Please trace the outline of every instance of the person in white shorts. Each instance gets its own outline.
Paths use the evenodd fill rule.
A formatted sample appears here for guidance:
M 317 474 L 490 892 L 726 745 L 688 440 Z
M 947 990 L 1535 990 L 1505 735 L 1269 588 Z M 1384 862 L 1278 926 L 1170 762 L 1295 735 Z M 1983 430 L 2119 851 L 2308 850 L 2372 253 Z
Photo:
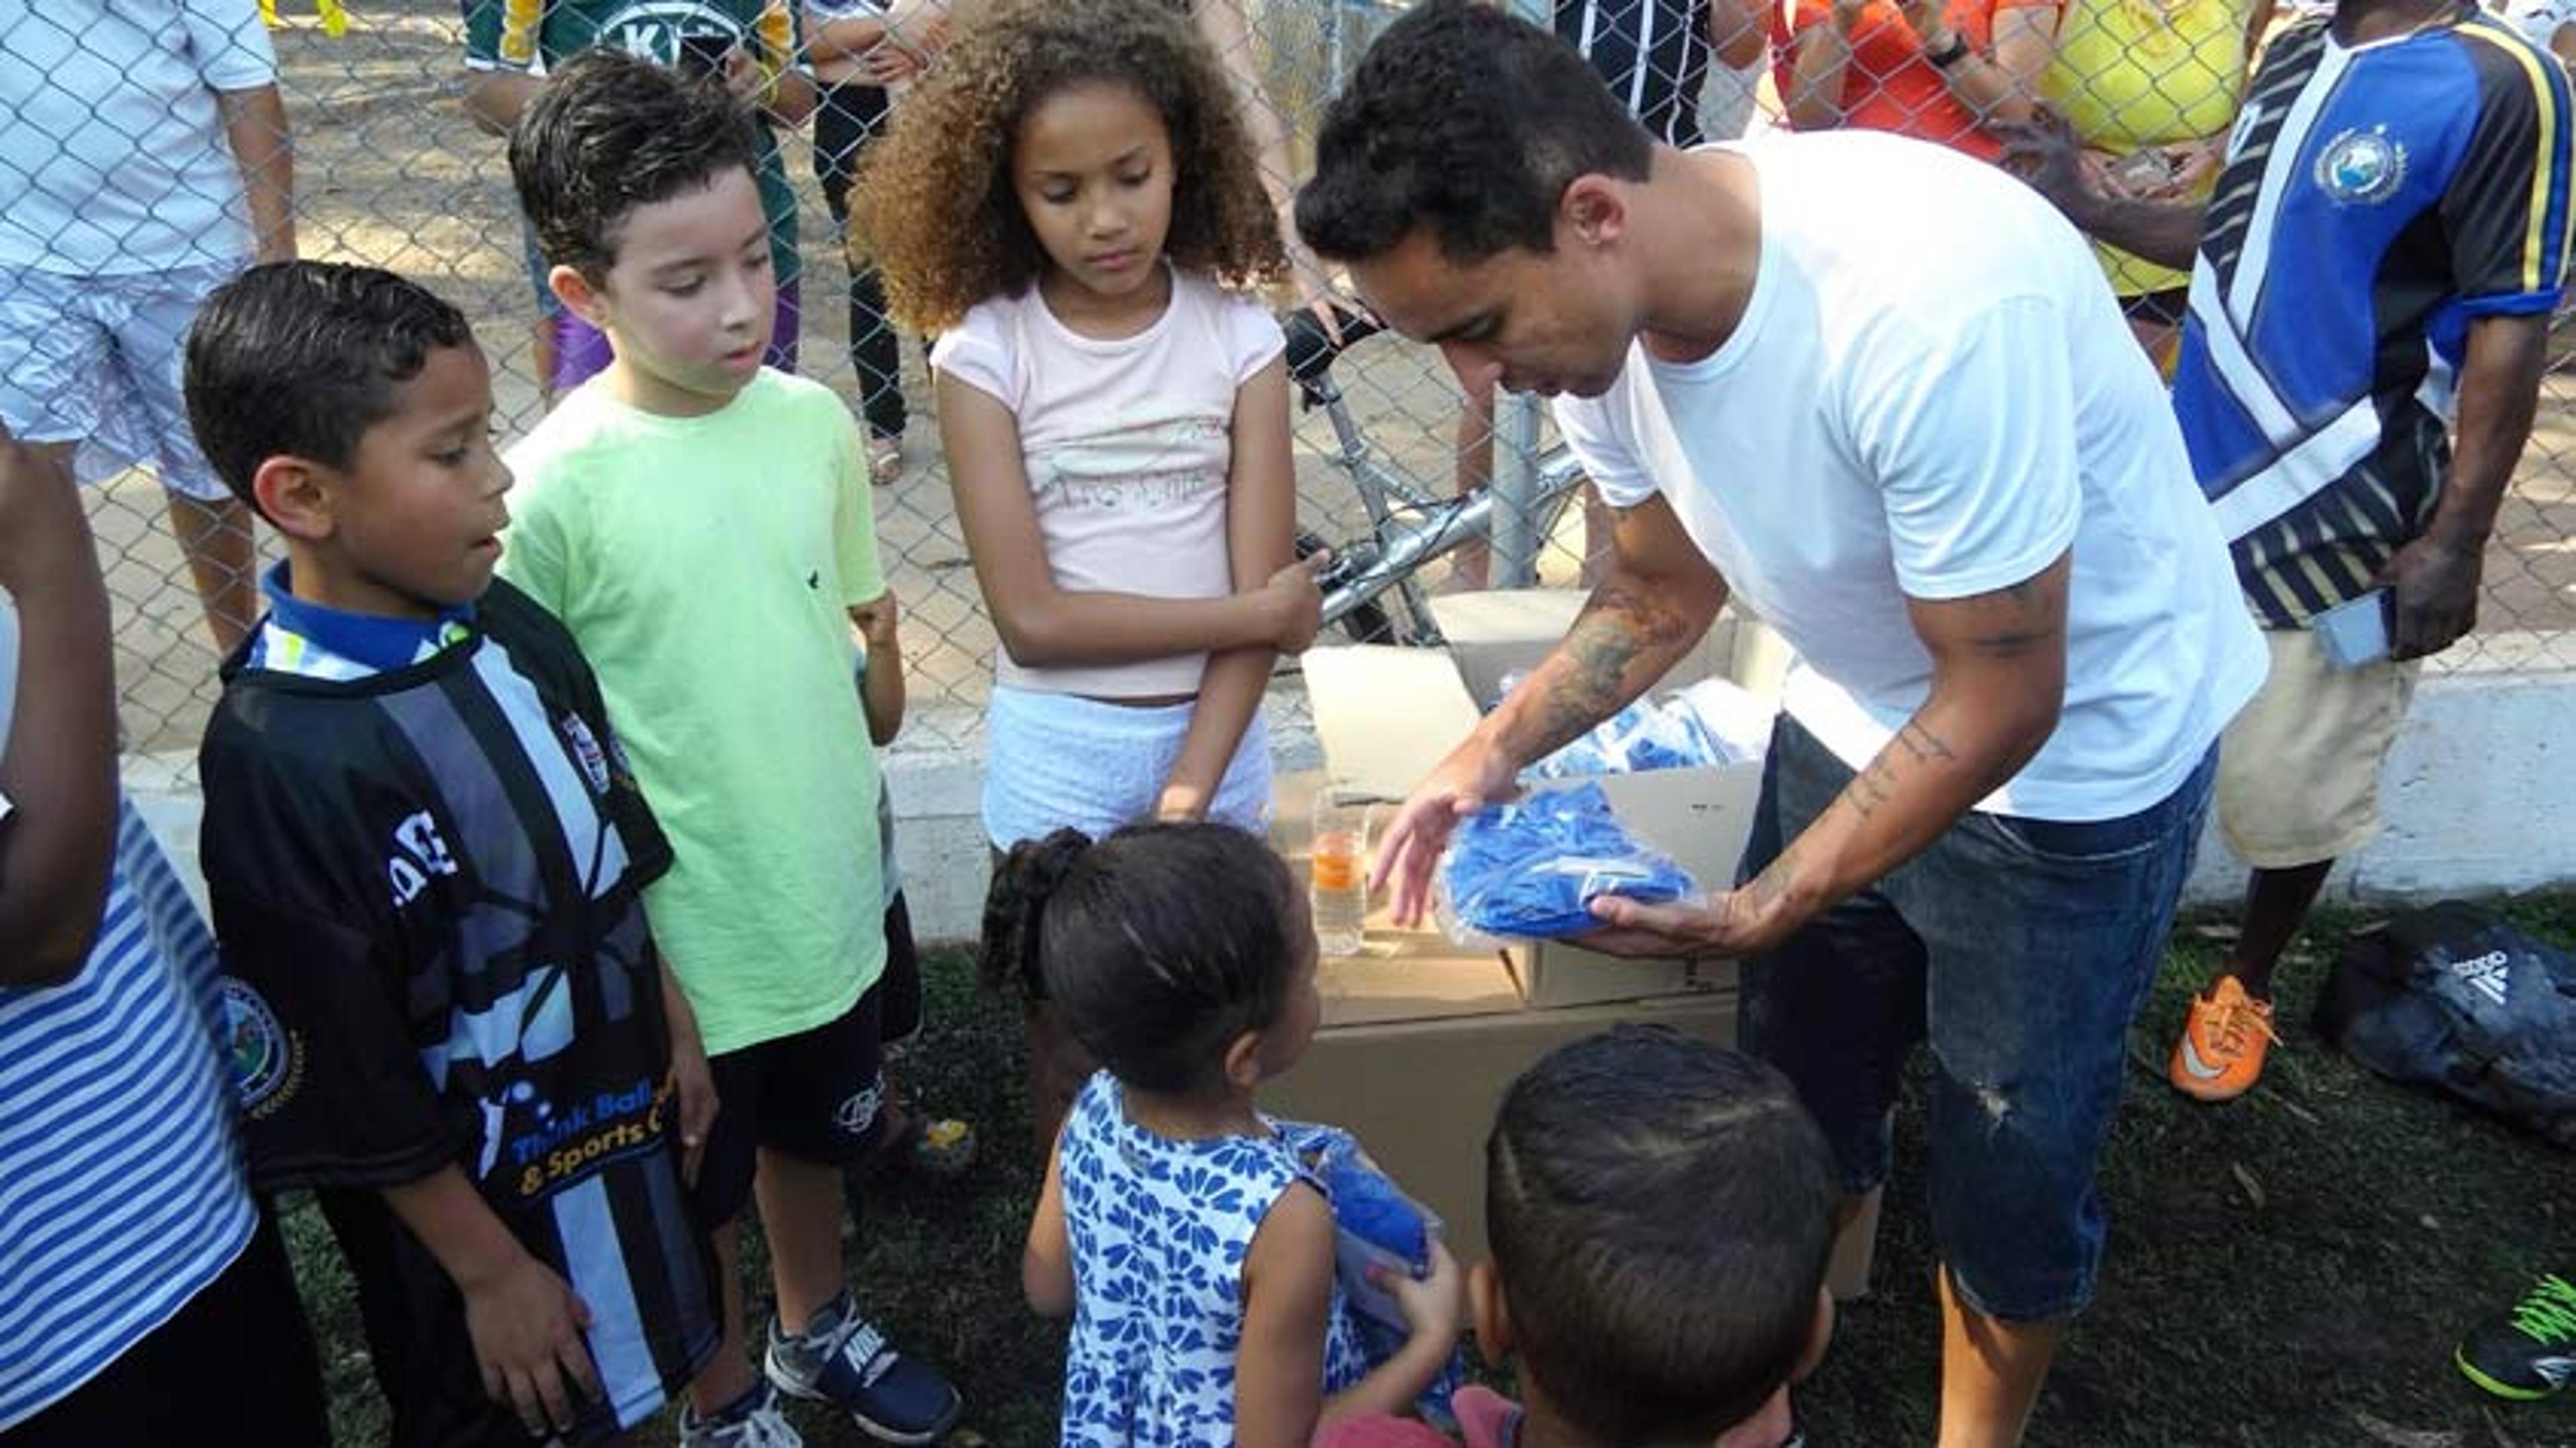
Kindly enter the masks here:
M 253 261 L 294 256 L 291 150 L 273 50 L 254 0 L 64 0 L 0 11 L 0 151 L 0 421 L 37 452 L 94 480 L 135 464 L 153 466 L 168 496 L 168 516 L 219 650 L 231 651 L 259 612 L 250 514 L 207 469 L 188 426 L 179 383 L 186 333 L 205 294 Z

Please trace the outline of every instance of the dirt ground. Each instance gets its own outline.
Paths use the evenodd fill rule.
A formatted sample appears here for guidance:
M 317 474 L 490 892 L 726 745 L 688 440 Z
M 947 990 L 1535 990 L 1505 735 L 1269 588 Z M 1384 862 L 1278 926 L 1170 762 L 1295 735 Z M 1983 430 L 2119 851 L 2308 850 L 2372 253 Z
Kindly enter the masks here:
M 521 269 L 518 230 L 500 143 L 472 128 L 460 108 L 462 40 L 452 0 L 373 0 L 358 7 L 347 35 L 326 38 L 296 4 L 277 37 L 298 158 L 300 236 L 306 255 L 380 264 L 419 278 L 466 309 L 495 365 L 504 432 L 520 433 L 538 416 L 528 337 L 534 309 Z M 907 393 L 916 406 L 904 477 L 876 495 L 885 563 L 907 609 L 918 739 L 941 743 L 970 733 L 988 681 L 993 644 L 948 502 L 918 346 L 906 345 Z M 118 607 L 119 667 L 129 748 L 157 753 L 192 751 L 213 693 L 214 656 L 161 521 L 158 485 L 132 473 L 94 491 L 93 515 Z M 2542 396 L 2542 421 L 2498 533 L 2481 635 L 2449 660 L 2520 668 L 2576 666 L 2576 378 L 2552 377 Z M 1424 350 L 1388 339 L 1362 346 L 1343 364 L 1344 384 L 1374 444 L 1400 469 L 1445 492 L 1456 385 Z M 789 165 L 800 192 L 803 251 L 803 369 L 856 400 L 855 378 L 845 350 L 844 264 L 801 137 L 788 137 Z M 1363 522 L 1353 490 L 1331 461 L 1332 434 L 1319 413 L 1298 418 L 1301 521 L 1330 540 L 1356 536 Z M 1312 24 L 1282 21 L 1270 67 L 1284 96 L 1309 95 L 1331 44 Z M 1569 581 L 1581 539 L 1574 509 L 1544 572 L 1550 581 Z M 1267 13 L 1297 18 L 1299 0 L 1280 0 Z

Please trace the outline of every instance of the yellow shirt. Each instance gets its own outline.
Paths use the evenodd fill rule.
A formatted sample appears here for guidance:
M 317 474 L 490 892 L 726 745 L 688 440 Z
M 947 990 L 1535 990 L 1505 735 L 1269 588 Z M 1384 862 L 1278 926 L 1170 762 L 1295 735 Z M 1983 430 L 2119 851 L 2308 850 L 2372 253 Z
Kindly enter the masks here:
M 2046 103 L 2065 116 L 2087 147 L 2122 157 L 2150 148 L 2224 137 L 2244 100 L 2248 75 L 2248 0 L 2066 0 L 2060 17 L 2054 57 L 2040 81 Z M 2150 264 L 2115 248 L 2096 246 L 2117 294 L 2132 297 L 2186 286 L 2188 273 Z M 2205 199 L 2217 179 L 2214 168 L 2184 198 Z

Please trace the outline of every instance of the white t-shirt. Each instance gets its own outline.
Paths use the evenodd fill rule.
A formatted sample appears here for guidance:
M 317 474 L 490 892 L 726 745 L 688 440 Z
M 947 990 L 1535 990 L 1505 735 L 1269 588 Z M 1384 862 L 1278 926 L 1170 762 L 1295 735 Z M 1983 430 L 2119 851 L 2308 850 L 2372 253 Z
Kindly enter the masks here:
M 1234 402 L 1238 388 L 1284 352 L 1284 337 L 1275 319 L 1257 302 L 1177 269 L 1164 315 L 1136 336 L 1106 341 L 1076 334 L 1052 314 L 1037 289 L 980 303 L 937 341 L 932 367 L 999 400 L 1015 417 L 1029 487 L 1051 575 L 1060 590 L 1190 599 L 1223 597 L 1235 591 L 1226 527 Z M 1101 667 L 1026 668 L 996 650 L 997 682 L 1028 689 L 1114 699 L 1195 693 L 1204 669 L 1204 653 Z
M 135 274 L 241 262 L 253 249 L 242 183 L 218 113 L 215 92 L 253 89 L 276 80 L 275 53 L 253 0 L 46 0 L 0 7 L 0 116 L 0 265 L 71 275 Z
M 1933 666 L 1905 611 L 1907 597 L 1946 601 L 2001 589 L 2034 576 L 2072 547 L 2066 692 L 2058 729 L 2034 759 L 1980 809 L 2074 822 L 2122 817 L 2159 801 L 2180 784 L 2263 677 L 2266 658 L 2159 382 L 2132 338 L 2088 247 L 2050 207 L 2006 173 L 1936 145 L 1866 131 L 1774 136 L 1738 149 L 1758 167 L 1763 240 L 1756 283 L 1739 328 L 1716 354 L 1687 366 L 1656 363 L 1635 347 L 1622 377 L 1603 398 L 1560 402 L 1557 421 L 1607 500 L 1625 506 L 1659 491 L 1725 578 L 1801 655 L 1783 704 L 1852 768 L 1863 767 L 1928 696 Z

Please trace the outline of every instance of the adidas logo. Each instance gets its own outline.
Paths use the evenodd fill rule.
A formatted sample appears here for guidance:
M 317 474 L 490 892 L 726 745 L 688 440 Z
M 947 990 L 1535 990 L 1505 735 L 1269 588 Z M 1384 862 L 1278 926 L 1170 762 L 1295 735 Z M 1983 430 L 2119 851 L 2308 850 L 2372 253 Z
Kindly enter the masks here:
M 2494 1004 L 2501 1006 L 2507 1004 L 2510 958 L 2505 951 L 2496 951 L 2474 959 L 2448 962 L 2445 967 L 2455 978 L 2477 990 Z

